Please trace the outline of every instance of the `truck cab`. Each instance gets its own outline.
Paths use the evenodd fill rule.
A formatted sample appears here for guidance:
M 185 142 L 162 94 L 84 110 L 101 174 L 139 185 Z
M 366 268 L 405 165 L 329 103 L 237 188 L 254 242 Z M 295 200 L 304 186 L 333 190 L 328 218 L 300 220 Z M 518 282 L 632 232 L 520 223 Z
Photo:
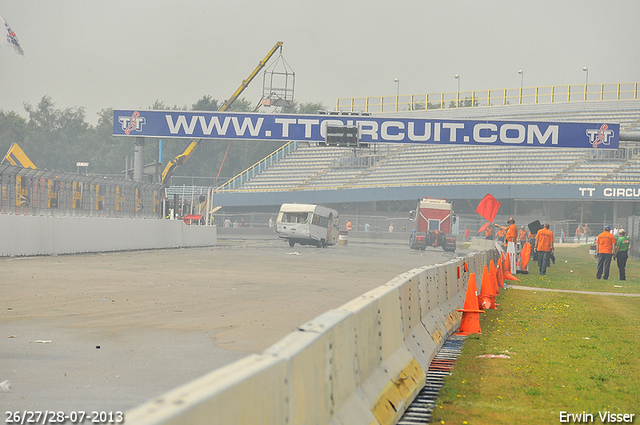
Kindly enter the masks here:
M 455 252 L 456 246 L 455 238 L 449 235 L 452 229 L 453 213 L 452 208 L 452 204 L 443 199 L 426 198 L 419 200 L 416 209 L 410 212 L 410 217 L 414 222 L 414 227 L 410 239 L 410 249 L 425 250 L 427 246 L 436 247 L 442 247 L 444 251 Z

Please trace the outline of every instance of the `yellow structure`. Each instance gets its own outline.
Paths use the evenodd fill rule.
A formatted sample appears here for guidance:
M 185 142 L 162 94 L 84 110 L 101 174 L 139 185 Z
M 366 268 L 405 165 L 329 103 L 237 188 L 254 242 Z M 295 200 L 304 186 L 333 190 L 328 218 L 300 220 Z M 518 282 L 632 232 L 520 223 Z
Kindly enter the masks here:
M 640 83 L 587 84 L 513 88 L 507 89 L 498 89 L 402 95 L 346 98 L 338 98 L 336 104 L 336 111 L 387 112 L 452 108 L 498 106 L 514 104 L 531 104 L 588 101 L 617 100 L 639 100 Z

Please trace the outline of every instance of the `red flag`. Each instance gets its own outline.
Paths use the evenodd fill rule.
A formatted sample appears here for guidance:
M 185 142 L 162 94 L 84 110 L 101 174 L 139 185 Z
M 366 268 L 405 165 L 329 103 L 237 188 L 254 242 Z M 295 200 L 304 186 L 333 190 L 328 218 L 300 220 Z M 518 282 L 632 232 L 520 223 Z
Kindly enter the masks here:
M 476 210 L 477 213 L 490 222 L 494 222 L 493 221 L 501 205 L 491 194 L 487 194 L 480 202 Z
M 476 232 L 479 233 L 480 233 L 488 228 L 491 224 L 490 222 L 486 223 Z

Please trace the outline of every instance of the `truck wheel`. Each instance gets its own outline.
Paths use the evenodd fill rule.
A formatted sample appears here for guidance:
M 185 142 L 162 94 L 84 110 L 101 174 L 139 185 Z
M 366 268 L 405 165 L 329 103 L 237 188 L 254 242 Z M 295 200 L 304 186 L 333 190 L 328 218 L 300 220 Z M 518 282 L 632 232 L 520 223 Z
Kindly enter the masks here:
M 320 248 L 324 247 L 325 246 L 325 242 L 324 239 L 320 239 L 317 243 L 317 247 Z
M 291 239 L 289 239 L 289 245 L 290 247 L 294 247 L 295 243 L 295 241 Z

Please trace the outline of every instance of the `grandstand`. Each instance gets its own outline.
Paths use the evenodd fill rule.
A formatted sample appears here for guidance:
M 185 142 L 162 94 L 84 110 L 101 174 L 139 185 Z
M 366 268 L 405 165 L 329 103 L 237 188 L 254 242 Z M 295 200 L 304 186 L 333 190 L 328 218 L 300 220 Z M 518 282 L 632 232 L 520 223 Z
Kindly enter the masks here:
M 361 201 L 392 199 L 388 192 L 382 196 L 381 189 L 409 187 L 417 187 L 421 193 L 427 192 L 426 187 L 447 188 L 448 197 L 464 198 L 461 188 L 472 186 L 491 186 L 497 188 L 507 185 L 526 188 L 540 186 L 557 187 L 575 185 L 611 185 L 640 183 L 640 144 L 636 142 L 621 142 L 618 150 L 590 150 L 566 148 L 549 149 L 532 147 L 523 148 L 429 144 L 379 144 L 356 152 L 350 149 L 319 146 L 307 143 L 299 143 L 285 156 L 276 161 L 271 161 L 269 166 L 245 179 L 236 178 L 214 191 L 225 201 L 233 199 L 233 194 L 288 193 L 285 197 L 270 196 L 258 202 L 278 203 L 280 199 L 291 200 L 293 195 L 306 193 L 311 200 L 322 190 L 324 202 L 344 202 L 344 196 L 332 196 L 327 194 L 341 190 L 357 191 L 368 188 L 367 195 L 354 197 Z M 569 122 L 620 123 L 622 132 L 640 131 L 640 100 L 621 100 L 525 105 L 512 105 L 475 108 L 459 108 L 383 113 L 385 117 L 413 117 L 437 119 L 502 120 Z M 417 191 L 394 191 L 399 200 L 416 198 Z M 565 193 L 556 198 L 566 198 Z

